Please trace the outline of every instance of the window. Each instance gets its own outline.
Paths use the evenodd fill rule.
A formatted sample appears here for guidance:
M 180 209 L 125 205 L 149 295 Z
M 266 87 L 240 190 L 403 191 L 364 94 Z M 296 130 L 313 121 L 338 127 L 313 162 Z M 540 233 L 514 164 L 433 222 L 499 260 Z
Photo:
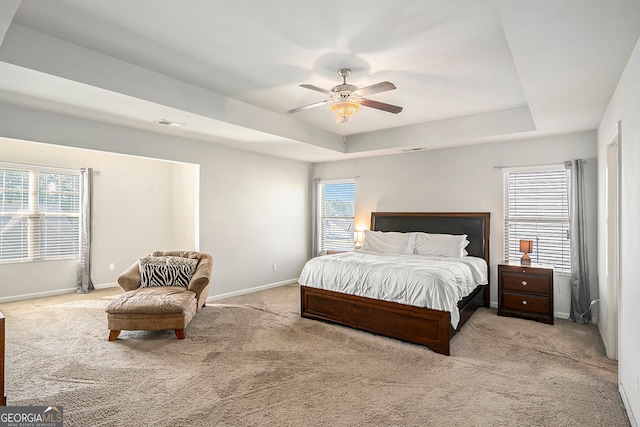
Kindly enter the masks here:
M 0 263 L 13 263 L 48 260 L 75 259 L 79 258 L 80 228 L 80 172 L 64 171 L 55 169 L 31 168 L 27 166 L 5 165 L 0 164 Z
M 319 191 L 320 221 L 320 242 L 322 251 L 331 250 L 337 250 L 342 251 L 354 249 L 354 218 L 355 196 L 355 180 L 349 180 L 347 181 L 321 181 Z
M 569 236 L 569 217 L 567 183 L 567 173 L 563 165 L 542 170 L 510 171 L 504 174 L 505 258 L 511 261 L 517 261 L 523 256 L 519 251 L 519 239 L 533 240 L 533 252 L 530 256 L 533 263 L 554 265 L 556 272 L 570 274 L 571 268 Z

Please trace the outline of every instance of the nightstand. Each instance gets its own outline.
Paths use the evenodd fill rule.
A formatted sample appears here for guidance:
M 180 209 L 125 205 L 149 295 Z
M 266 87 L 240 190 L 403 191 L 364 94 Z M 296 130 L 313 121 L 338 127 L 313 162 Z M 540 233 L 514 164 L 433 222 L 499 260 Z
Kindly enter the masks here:
M 522 265 L 518 262 L 506 262 L 498 263 L 498 315 L 524 318 L 554 325 L 553 282 L 553 266 L 535 264 L 529 265 Z

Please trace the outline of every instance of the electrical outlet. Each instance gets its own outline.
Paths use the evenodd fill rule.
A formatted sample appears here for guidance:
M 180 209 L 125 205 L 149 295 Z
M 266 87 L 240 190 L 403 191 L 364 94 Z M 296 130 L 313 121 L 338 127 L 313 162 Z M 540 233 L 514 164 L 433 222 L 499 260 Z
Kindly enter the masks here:
M 277 270 L 277 265 L 275 262 L 272 266 L 273 271 L 276 272 Z
M 111 271 L 115 270 L 115 265 L 114 263 L 110 263 L 109 266 L 109 270 Z

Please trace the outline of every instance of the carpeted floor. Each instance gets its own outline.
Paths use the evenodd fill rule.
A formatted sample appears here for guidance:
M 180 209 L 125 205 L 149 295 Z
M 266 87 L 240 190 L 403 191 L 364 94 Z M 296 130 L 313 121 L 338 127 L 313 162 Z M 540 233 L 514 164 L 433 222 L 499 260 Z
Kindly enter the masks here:
M 607 359 L 596 328 L 558 320 L 555 326 L 496 316 L 494 310 L 480 309 L 452 342 L 452 357 L 438 355 L 425 348 L 321 322 L 299 318 L 299 286 L 289 285 L 218 302 L 202 309 L 188 326 L 186 340 L 177 340 L 172 332 L 123 332 L 116 342 L 107 342 L 105 305 L 121 291 L 116 288 L 95 291 L 87 295 L 71 295 L 2 304 L 0 310 L 6 315 L 6 389 L 8 405 L 59 405 L 64 407 L 65 425 L 74 426 L 626 426 L 630 425 L 617 390 L 617 364 Z

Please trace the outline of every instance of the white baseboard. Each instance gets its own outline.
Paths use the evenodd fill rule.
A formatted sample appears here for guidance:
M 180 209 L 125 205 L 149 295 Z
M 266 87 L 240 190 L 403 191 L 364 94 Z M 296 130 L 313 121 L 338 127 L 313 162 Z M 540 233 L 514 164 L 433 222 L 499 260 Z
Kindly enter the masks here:
M 625 409 L 626 409 L 629 420 L 632 427 L 638 427 L 640 426 L 639 422 L 635 417 L 632 411 L 626 394 L 622 385 L 622 383 L 619 383 L 619 392 L 621 396 Z
M 248 294 L 268 289 L 286 285 L 296 283 L 298 282 L 298 278 L 288 280 L 259 286 L 247 289 L 211 296 L 208 297 L 206 302 L 209 303 L 219 300 L 232 297 Z
M 40 298 L 53 296 L 71 293 L 75 293 L 77 288 L 73 288 L 61 289 L 57 290 L 41 292 L 26 294 L 3 297 L 0 297 L 0 303 L 4 303 L 24 300 Z
M 119 286 L 117 282 L 109 282 L 111 283 L 106 283 L 98 285 L 94 285 L 95 289 L 105 289 Z
M 0 304 L 3 303 L 54 296 L 65 294 L 76 293 L 78 288 L 74 287 L 72 288 L 68 288 L 56 290 L 33 293 L 9 296 L 5 297 L 0 297 Z M 207 299 L 207 302 L 211 302 L 222 299 L 256 292 L 298 282 L 298 278 L 288 280 L 264 285 L 256 287 L 228 293 L 211 296 Z M 104 289 L 118 287 L 117 282 L 103 283 L 105 284 L 94 285 L 95 289 Z
M 25 300 L 41 298 L 60 295 L 73 293 L 77 293 L 77 287 L 69 288 L 48 291 L 33 293 L 17 295 L 10 296 L 4 297 L 0 297 L 0 304 L 5 303 Z M 94 285 L 95 289 L 104 289 L 113 287 L 118 286 L 114 281 L 113 283 L 107 283 L 99 285 Z

